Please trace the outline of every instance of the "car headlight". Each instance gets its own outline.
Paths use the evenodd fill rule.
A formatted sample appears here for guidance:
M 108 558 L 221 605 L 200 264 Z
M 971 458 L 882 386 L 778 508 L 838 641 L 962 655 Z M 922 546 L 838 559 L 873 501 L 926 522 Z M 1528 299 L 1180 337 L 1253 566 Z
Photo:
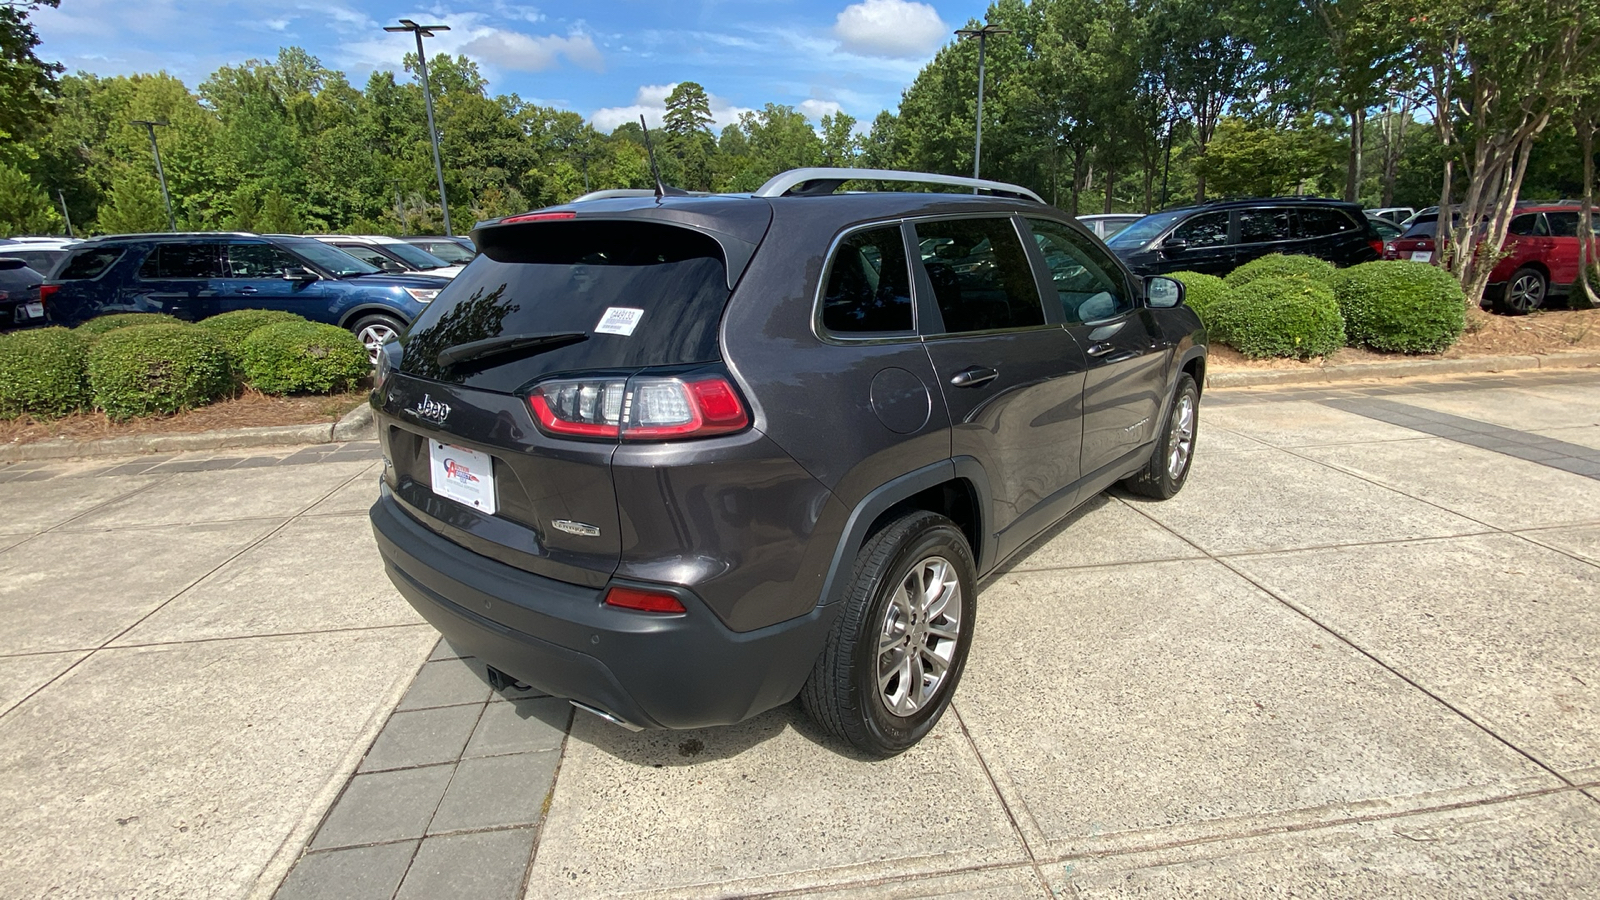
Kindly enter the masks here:
M 440 289 L 405 288 L 404 290 L 415 300 L 422 303 L 427 303 L 436 297 Z

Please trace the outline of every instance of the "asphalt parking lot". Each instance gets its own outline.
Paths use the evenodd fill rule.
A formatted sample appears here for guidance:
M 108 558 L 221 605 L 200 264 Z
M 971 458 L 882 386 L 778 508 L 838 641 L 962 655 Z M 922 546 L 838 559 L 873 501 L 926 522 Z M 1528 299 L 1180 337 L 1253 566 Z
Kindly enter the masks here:
M 952 711 L 925 742 L 893 761 L 867 762 L 818 734 L 793 707 L 733 727 L 685 733 L 629 733 L 543 697 L 495 694 L 387 585 L 364 516 L 379 465 L 371 445 L 0 467 L 0 893 L 8 896 L 379 897 L 845 896 L 1108 897 L 1600 897 L 1600 378 L 1579 371 L 1339 389 L 1215 391 L 1204 398 L 1195 469 L 1183 494 L 1166 504 L 1104 494 L 983 587 L 971 659 Z

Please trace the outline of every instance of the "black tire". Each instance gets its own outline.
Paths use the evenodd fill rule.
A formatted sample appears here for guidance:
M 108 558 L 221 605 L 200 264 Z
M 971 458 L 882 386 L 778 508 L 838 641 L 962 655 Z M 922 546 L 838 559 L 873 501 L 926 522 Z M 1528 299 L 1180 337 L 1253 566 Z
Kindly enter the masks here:
M 1517 270 L 1511 275 L 1500 291 L 1496 292 L 1493 303 L 1495 310 L 1506 315 L 1521 315 L 1542 308 L 1548 299 L 1548 280 L 1542 272 L 1532 267 L 1525 267 Z
M 1173 400 L 1160 430 L 1150 459 L 1145 468 L 1124 481 L 1124 486 L 1133 493 L 1160 500 L 1170 499 L 1183 488 L 1192 465 L 1193 455 L 1198 428 L 1199 391 L 1194 379 L 1186 372 L 1181 372 L 1178 377 Z M 1181 452 L 1174 456 L 1175 448 Z
M 933 512 L 917 511 L 900 518 L 870 538 L 858 553 L 842 610 L 800 696 L 805 710 L 823 729 L 872 757 L 887 758 L 912 747 L 933 728 L 948 706 L 960 680 L 972 638 L 976 607 L 976 567 L 966 537 L 952 521 Z M 934 560 L 945 563 L 942 612 L 905 625 L 903 643 L 880 652 L 882 641 L 897 622 L 906 623 L 894 602 L 902 584 L 927 571 L 924 567 Z M 894 711 L 879 684 L 880 666 L 895 669 L 887 684 L 904 689 L 910 680 L 898 672 L 908 659 L 914 661 L 919 684 L 926 678 L 924 666 L 948 651 L 947 665 L 929 694 L 906 716 Z M 949 605 L 953 602 L 956 610 L 954 637 L 922 637 L 935 642 L 931 651 L 908 653 L 920 634 L 949 630 Z M 952 576 L 960 598 L 947 596 Z
M 370 360 L 376 365 L 377 359 L 377 348 L 386 339 L 385 332 L 398 336 L 404 332 L 406 325 L 395 317 L 381 314 L 370 314 L 360 317 L 350 324 L 350 329 L 367 348 Z

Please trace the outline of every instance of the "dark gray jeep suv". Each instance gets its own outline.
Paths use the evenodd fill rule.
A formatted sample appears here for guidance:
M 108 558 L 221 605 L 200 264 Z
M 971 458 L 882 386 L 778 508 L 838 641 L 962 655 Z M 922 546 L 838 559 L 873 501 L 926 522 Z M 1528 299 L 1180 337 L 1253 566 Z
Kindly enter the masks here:
M 786 172 L 749 196 L 604 195 L 480 225 L 473 234 L 483 256 L 459 276 L 380 358 L 374 400 L 386 465 L 372 520 L 388 573 L 403 595 L 456 646 L 486 661 L 493 680 L 520 680 L 628 728 L 689 728 L 738 722 L 798 697 L 821 726 L 870 754 L 893 755 L 932 729 L 955 691 L 974 631 L 978 580 L 1080 504 L 1117 482 L 1157 499 L 1176 494 L 1190 469 L 1206 355 L 1205 333 L 1174 280 L 1136 278 L 1084 228 L 1022 187 L 964 179 L 866 169 Z M 834 193 L 846 180 L 954 183 L 980 193 Z

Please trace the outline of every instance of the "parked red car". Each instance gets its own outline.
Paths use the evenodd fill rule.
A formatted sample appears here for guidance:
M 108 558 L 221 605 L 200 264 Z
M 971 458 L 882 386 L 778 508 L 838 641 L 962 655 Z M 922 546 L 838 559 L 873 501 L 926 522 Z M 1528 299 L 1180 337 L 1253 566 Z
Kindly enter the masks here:
M 1546 306 L 1553 299 L 1564 297 L 1574 283 L 1578 273 L 1580 209 L 1569 203 L 1555 204 L 1533 204 L 1519 207 L 1511 221 L 1503 248 L 1505 255 L 1491 272 L 1486 297 L 1496 311 L 1511 315 L 1521 314 Z M 1419 217 L 1401 236 L 1385 243 L 1384 258 L 1431 262 L 1436 251 L 1435 233 L 1438 215 Z

